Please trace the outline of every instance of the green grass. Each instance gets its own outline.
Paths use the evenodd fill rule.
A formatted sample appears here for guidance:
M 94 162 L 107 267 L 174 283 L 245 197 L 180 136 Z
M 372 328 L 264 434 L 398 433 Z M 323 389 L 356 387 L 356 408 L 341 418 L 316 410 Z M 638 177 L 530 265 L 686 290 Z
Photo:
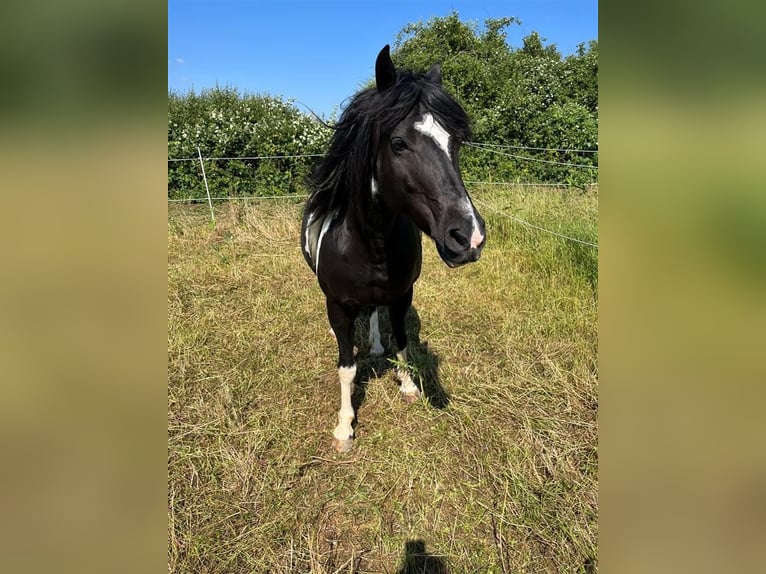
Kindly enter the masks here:
M 298 247 L 301 204 L 292 199 L 218 205 L 215 227 L 205 206 L 170 205 L 169 222 L 168 562 L 171 572 L 475 572 L 595 572 L 597 568 L 597 250 L 531 230 L 488 208 L 597 244 L 597 192 L 487 187 L 472 192 L 488 228 L 488 244 L 479 263 L 452 270 L 440 262 L 430 239 L 424 239 L 424 270 L 415 288 L 414 311 L 407 320 L 417 380 L 423 384 L 426 398 L 408 407 L 401 402 L 393 371 L 387 317 L 381 314 L 385 358 L 369 358 L 364 319 L 358 328 L 359 372 L 354 400 L 358 417 L 354 450 L 337 456 L 330 446 L 339 406 L 335 342 L 329 335 L 322 294 Z

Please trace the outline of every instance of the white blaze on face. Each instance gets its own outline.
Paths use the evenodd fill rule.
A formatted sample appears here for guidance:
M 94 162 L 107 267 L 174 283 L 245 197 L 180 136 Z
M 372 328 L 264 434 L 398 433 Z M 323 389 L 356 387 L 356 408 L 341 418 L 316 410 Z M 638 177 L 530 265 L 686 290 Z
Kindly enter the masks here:
M 433 117 L 431 113 L 426 113 L 421 120 L 414 124 L 415 129 L 425 135 L 430 137 L 435 141 L 439 148 L 443 150 L 451 160 L 449 144 L 450 142 L 450 135 Z
M 431 113 L 426 113 L 421 120 L 414 124 L 415 129 L 425 135 L 430 137 L 436 142 L 437 146 L 445 152 L 451 160 L 450 146 L 450 135 L 433 117 Z M 478 221 L 476 217 L 475 210 L 469 199 L 466 196 L 465 201 L 466 205 L 465 210 L 472 220 L 472 234 L 470 240 L 470 248 L 477 248 L 484 240 L 484 236 L 479 229 Z

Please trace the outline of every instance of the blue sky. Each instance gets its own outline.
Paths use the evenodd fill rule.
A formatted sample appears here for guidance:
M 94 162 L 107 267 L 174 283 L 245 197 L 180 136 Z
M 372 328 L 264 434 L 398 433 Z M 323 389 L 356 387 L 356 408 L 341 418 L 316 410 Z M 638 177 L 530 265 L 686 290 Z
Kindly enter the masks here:
M 508 30 L 508 43 L 518 48 L 524 36 L 536 31 L 564 55 L 572 53 L 578 44 L 598 37 L 598 0 L 223 0 L 168 0 L 168 88 L 182 93 L 222 85 L 234 86 L 244 92 L 266 94 L 294 99 L 326 116 L 373 76 L 375 56 L 386 43 L 393 44 L 397 34 L 406 24 L 457 11 L 462 20 L 475 20 L 481 25 L 486 18 L 515 16 L 522 20 L 522 26 L 513 25 Z

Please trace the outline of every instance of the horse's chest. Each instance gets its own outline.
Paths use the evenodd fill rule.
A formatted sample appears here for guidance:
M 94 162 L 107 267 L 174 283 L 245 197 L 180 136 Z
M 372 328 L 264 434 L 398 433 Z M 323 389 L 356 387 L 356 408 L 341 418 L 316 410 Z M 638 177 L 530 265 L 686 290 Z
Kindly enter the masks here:
M 319 282 L 325 292 L 341 300 L 351 301 L 361 304 L 387 305 L 399 298 L 411 288 L 420 271 L 419 243 L 415 252 L 400 252 L 396 254 L 389 254 L 384 250 L 371 252 L 358 242 L 347 242 L 341 241 L 324 247 L 325 252 L 319 275 Z

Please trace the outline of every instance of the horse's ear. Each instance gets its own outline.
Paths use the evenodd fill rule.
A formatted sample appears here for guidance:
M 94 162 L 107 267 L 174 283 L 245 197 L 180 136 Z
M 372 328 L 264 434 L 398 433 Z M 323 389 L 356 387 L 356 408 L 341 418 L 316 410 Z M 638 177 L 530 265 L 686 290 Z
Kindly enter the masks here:
M 442 81 L 442 67 L 440 62 L 435 62 L 426 74 L 426 78 L 430 81 L 435 83 L 441 85 Z
M 387 43 L 377 56 L 375 67 L 376 81 L 376 85 L 379 92 L 383 92 L 395 84 L 396 80 L 396 70 L 390 56 L 390 48 Z

